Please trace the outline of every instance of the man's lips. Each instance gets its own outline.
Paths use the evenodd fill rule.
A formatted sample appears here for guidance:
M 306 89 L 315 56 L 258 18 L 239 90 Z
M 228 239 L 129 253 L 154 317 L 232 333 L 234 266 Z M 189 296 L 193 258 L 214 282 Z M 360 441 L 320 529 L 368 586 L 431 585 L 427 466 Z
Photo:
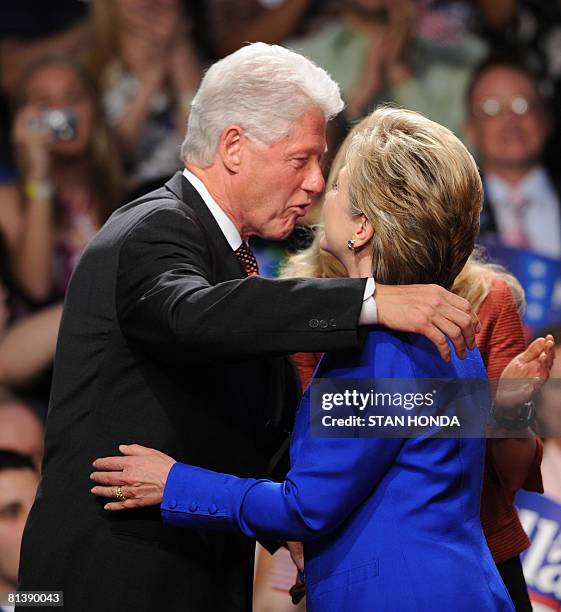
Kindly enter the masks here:
M 309 203 L 301 204 L 293 206 L 292 208 L 296 210 L 299 217 L 300 216 L 301 217 L 306 215 L 312 203 L 310 201 Z

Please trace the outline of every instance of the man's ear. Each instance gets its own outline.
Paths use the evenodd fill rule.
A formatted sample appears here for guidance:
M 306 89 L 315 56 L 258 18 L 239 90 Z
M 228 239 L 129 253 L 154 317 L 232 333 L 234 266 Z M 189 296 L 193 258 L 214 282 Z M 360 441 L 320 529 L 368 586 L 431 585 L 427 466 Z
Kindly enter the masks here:
M 244 135 L 241 127 L 237 125 L 230 125 L 223 130 L 219 145 L 219 155 L 225 167 L 232 173 L 238 173 L 242 157 L 242 151 Z
M 354 248 L 359 248 L 369 244 L 372 239 L 374 235 L 374 229 L 371 224 L 368 220 L 365 215 L 360 215 L 357 219 L 357 227 L 354 234 L 353 238 L 355 241 Z

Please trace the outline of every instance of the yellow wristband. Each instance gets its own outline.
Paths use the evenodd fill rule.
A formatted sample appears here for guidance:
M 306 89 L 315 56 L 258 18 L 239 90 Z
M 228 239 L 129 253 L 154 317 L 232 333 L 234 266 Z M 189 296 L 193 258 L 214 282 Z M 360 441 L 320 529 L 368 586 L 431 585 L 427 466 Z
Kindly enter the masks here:
M 40 181 L 27 181 L 24 185 L 23 191 L 26 198 L 33 201 L 38 200 L 48 200 L 52 197 L 54 190 L 52 182 L 48 180 L 44 180 Z

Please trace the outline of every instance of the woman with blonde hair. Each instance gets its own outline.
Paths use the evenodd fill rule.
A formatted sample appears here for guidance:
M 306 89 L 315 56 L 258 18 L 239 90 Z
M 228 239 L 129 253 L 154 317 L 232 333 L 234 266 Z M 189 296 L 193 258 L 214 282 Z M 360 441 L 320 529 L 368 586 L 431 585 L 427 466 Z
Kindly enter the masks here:
M 519 556 L 531 544 L 521 524 L 514 503 L 515 494 L 520 488 L 543 493 L 540 471 L 543 448 L 541 440 L 527 424 L 521 423 L 517 437 L 500 437 L 487 440 L 487 444 L 481 503 L 481 520 L 486 539 L 502 578 L 518 610 L 532 610 Z M 527 348 L 520 314 L 525 304 L 524 292 L 517 279 L 500 266 L 485 261 L 483 251 L 476 249 L 454 281 L 452 291 L 470 302 L 481 323 L 481 330 L 477 337 L 477 343 L 490 380 L 496 382 L 500 379 L 543 377 L 549 367 L 543 363 L 545 354 L 552 361 L 553 337 L 538 338 Z M 346 275 L 340 262 L 329 252 L 321 248 L 323 229 L 319 227 L 312 245 L 288 259 L 282 273 L 283 277 L 338 277 Z M 355 126 L 341 147 L 333 162 L 327 183 L 327 191 L 336 183 L 354 135 L 368 129 L 373 116 L 368 116 Z M 321 358 L 322 353 L 299 353 L 294 356 L 303 388 L 307 386 Z
M 308 389 L 301 402 L 291 443 L 291 468 L 284 482 L 238 478 L 178 463 L 165 455 L 136 445 L 122 449 L 127 455 L 119 492 L 126 501 L 107 504 L 109 511 L 160 503 L 164 521 L 177 526 L 237 530 L 252 538 L 304 541 L 306 586 L 309 612 L 389 610 L 514 610 L 512 603 L 496 569 L 484 539 L 479 518 L 479 501 L 485 445 L 482 439 L 436 439 L 425 433 L 419 438 L 332 438 L 310 434 L 310 393 Z M 367 129 L 353 136 L 337 182 L 326 196 L 324 206 L 325 230 L 321 245 L 338 259 L 349 277 L 373 276 L 383 283 L 438 283 L 449 289 L 472 252 L 478 229 L 483 190 L 474 160 L 458 139 L 447 129 L 411 111 L 383 108 L 371 114 Z M 434 346 L 419 334 L 397 333 L 375 327 L 370 330 L 361 349 L 325 354 L 314 376 L 321 378 L 340 379 L 374 378 L 444 379 L 487 378 L 478 350 L 470 351 L 463 360 L 454 355 L 449 363 L 442 360 Z M 466 409 L 481 412 L 477 395 L 465 396 Z M 93 487 L 94 494 L 114 498 L 114 487 Z M 105 473 L 91 475 L 96 481 L 107 482 Z M 130 487 L 129 468 L 137 476 Z M 100 460 L 97 466 L 116 466 Z

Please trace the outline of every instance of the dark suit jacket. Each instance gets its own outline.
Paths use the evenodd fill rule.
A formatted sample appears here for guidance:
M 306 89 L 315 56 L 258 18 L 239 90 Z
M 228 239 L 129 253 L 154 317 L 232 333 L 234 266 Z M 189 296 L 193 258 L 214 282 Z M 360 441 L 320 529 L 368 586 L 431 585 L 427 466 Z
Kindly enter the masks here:
M 487 189 L 485 189 L 482 209 L 480 217 L 480 238 L 484 240 L 498 240 L 500 243 L 500 236 L 492 201 L 491 200 Z M 547 172 L 551 183 L 557 194 L 560 204 L 561 202 L 561 182 L 555 175 L 548 171 Z
M 178 173 L 165 186 L 117 210 L 86 249 L 70 282 L 58 343 L 47 429 L 43 478 L 24 533 L 19 589 L 24 590 L 64 590 L 65 609 L 72 611 L 173 610 L 210 612 L 250 610 L 254 544 L 240 535 L 177 530 L 163 526 L 158 508 L 108 513 L 90 492 L 91 463 L 97 457 L 118 454 L 118 443 L 139 443 L 164 451 L 180 461 L 242 476 L 263 476 L 285 435 L 297 398 L 295 377 L 284 355 L 298 351 L 322 351 L 353 347 L 358 343 L 357 324 L 365 283 L 364 279 L 302 280 L 271 280 L 247 277 L 211 214 L 193 187 Z

